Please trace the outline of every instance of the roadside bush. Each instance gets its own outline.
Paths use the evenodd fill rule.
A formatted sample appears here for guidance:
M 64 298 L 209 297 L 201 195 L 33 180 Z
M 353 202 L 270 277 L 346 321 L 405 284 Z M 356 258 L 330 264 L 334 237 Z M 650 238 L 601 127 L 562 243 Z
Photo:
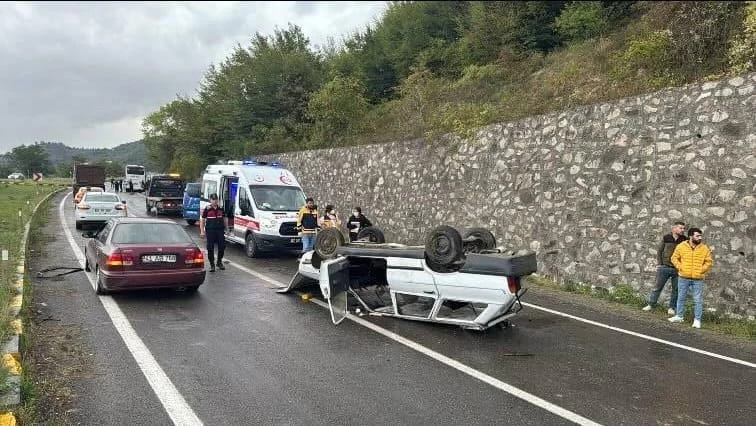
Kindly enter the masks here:
M 603 35 L 606 31 L 608 26 L 607 18 L 601 1 L 576 1 L 569 4 L 560 14 L 555 21 L 555 29 L 562 39 L 569 41 L 580 41 L 589 39 Z
M 670 55 L 672 44 L 670 29 L 669 30 L 655 31 L 637 36 L 633 36 L 629 41 L 627 48 L 619 54 L 615 54 L 610 60 L 610 66 L 609 75 L 613 80 L 618 81 L 643 78 L 653 88 L 657 88 L 669 83 L 673 80 L 671 70 Z
M 728 60 L 732 72 L 738 74 L 744 73 L 756 70 L 756 63 L 754 58 L 756 58 L 756 2 L 749 2 L 745 12 L 745 16 L 742 31 L 732 39 L 728 53 Z

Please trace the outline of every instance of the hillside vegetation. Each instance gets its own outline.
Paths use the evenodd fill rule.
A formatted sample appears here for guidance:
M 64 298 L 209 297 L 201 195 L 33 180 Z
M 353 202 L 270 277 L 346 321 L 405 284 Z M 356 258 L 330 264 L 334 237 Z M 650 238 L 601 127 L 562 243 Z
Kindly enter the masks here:
M 8 153 L 0 155 L 0 177 L 4 177 L 12 172 L 18 171 L 30 176 L 32 172 L 40 172 L 47 176 L 69 177 L 74 160 L 78 162 L 88 162 L 94 164 L 101 164 L 106 167 L 108 175 L 117 176 L 124 173 L 124 165 L 129 164 L 154 165 L 147 163 L 147 156 L 144 142 L 140 140 L 122 144 L 112 148 L 83 148 L 71 147 L 59 142 L 37 142 L 33 144 L 18 146 Z
M 483 125 L 646 92 L 665 87 L 753 71 L 756 54 L 756 5 L 752 2 L 630 2 L 608 1 L 576 2 L 449 2 L 392 2 L 383 16 L 367 28 L 326 46 L 313 47 L 298 26 L 292 24 L 269 35 L 254 34 L 248 46 L 240 46 L 220 64 L 210 66 L 194 98 L 179 97 L 143 119 L 143 134 L 149 156 L 165 168 L 196 177 L 208 161 L 303 149 L 395 141 L 421 137 L 431 139 L 447 131 L 463 135 Z

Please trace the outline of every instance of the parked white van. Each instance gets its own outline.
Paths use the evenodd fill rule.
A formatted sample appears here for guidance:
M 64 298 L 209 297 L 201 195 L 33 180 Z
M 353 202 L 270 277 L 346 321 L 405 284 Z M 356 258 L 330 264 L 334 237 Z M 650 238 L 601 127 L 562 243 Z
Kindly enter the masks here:
M 297 211 L 305 204 L 305 195 L 294 175 L 276 162 L 234 161 L 223 164 L 207 166 L 202 177 L 200 199 L 200 213 L 210 203 L 209 196 L 214 193 L 218 194 L 220 205 L 229 217 L 230 231 L 225 240 L 244 245 L 247 256 L 254 257 L 263 251 L 302 250 L 301 238 L 296 228 Z

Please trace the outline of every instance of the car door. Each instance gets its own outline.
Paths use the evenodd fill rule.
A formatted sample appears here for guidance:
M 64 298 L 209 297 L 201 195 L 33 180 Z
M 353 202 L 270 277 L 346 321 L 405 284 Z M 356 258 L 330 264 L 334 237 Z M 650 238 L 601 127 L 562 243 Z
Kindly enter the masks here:
M 325 260 L 321 265 L 319 272 L 319 281 L 322 293 L 328 302 L 332 320 L 336 326 L 345 319 L 348 313 L 347 309 L 349 281 L 349 261 L 347 257 Z
M 97 234 L 96 237 L 90 240 L 90 244 L 92 244 L 93 261 L 100 268 L 105 259 L 104 250 L 108 237 L 113 228 L 113 224 L 110 220 Z

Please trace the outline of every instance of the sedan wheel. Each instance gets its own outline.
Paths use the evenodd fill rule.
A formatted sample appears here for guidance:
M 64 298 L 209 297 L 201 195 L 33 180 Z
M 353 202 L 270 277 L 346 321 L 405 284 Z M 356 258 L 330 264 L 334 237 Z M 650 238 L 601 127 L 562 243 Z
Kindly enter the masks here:
M 99 268 L 96 268 L 96 293 L 101 295 L 108 294 L 108 291 L 106 290 L 102 284 L 101 277 L 101 273 Z

